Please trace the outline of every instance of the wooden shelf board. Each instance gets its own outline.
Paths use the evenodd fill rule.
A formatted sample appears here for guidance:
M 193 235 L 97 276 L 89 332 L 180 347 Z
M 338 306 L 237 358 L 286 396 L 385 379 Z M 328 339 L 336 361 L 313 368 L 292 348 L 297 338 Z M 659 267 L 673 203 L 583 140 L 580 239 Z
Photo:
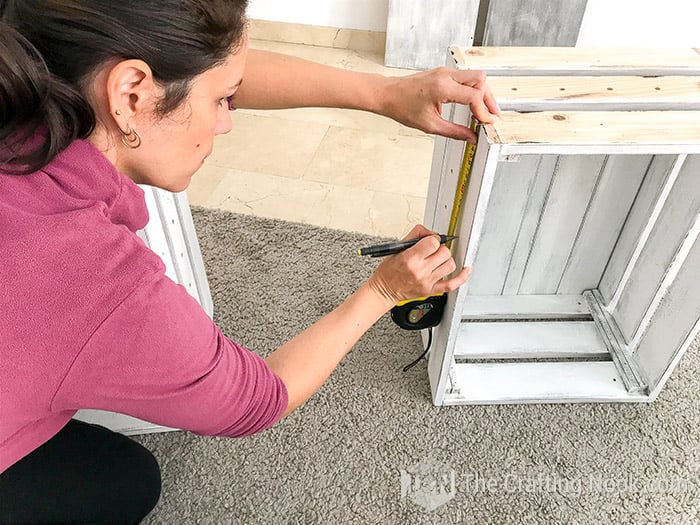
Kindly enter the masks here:
M 467 297 L 465 306 L 462 315 L 462 319 L 475 320 L 535 319 L 591 319 L 591 314 L 586 301 L 582 295 L 495 295 L 489 296 L 476 295 Z
M 516 359 L 565 358 L 610 359 L 610 355 L 593 321 L 573 321 L 525 322 L 473 322 L 461 323 L 455 349 L 454 358 L 459 361 L 465 359 Z
M 610 362 L 544 362 L 540 363 L 459 363 L 453 366 L 451 376 L 453 383 L 459 391 L 445 394 L 444 405 L 471 404 L 538 403 L 601 402 L 630 402 L 649 401 L 649 396 L 641 394 L 631 394 L 627 392 L 614 364 Z
M 450 48 L 456 63 L 456 68 L 482 70 L 491 76 L 500 75 L 547 75 L 558 74 L 581 75 L 593 74 L 602 75 L 700 75 L 700 56 L 694 48 L 596 48 L 574 47 L 463 47 L 454 46 Z
M 517 77 L 493 77 L 489 79 L 489 84 L 502 110 L 532 111 L 543 110 L 555 111 L 568 110 L 700 110 L 700 76 L 675 76 L 653 77 L 625 76 L 519 76 Z
M 526 113 L 504 111 L 494 123 L 485 125 L 485 129 L 490 142 L 497 144 L 511 144 L 528 143 L 564 145 L 654 145 L 700 145 L 700 111 L 545 111 Z

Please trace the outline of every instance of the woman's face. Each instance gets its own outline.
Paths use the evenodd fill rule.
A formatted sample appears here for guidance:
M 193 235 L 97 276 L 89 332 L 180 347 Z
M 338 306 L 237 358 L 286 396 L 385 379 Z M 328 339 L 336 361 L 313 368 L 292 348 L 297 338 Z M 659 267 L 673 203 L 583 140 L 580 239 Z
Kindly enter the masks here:
M 241 83 L 248 49 L 246 39 L 241 47 L 222 64 L 206 71 L 192 81 L 190 93 L 177 109 L 164 116 L 155 115 L 155 111 L 142 114 L 130 123 L 141 136 L 141 146 L 132 150 L 118 142 L 120 152 L 115 166 L 137 183 L 150 185 L 173 191 L 183 191 L 189 184 L 192 176 L 202 165 L 207 156 L 211 153 L 215 135 L 229 132 L 232 128 L 228 98 L 233 96 Z

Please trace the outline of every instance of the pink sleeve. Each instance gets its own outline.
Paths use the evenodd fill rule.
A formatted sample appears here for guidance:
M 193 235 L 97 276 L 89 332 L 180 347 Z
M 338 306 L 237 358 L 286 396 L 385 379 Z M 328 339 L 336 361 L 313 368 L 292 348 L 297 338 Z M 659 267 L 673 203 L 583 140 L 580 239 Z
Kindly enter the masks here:
M 283 382 L 268 367 L 262 358 L 227 338 L 183 287 L 161 275 L 141 284 L 119 304 L 90 337 L 64 379 L 52 403 L 53 411 L 89 408 L 125 413 L 157 424 L 192 431 L 199 434 L 237 437 L 253 434 L 271 426 L 280 419 L 287 406 L 287 393 Z

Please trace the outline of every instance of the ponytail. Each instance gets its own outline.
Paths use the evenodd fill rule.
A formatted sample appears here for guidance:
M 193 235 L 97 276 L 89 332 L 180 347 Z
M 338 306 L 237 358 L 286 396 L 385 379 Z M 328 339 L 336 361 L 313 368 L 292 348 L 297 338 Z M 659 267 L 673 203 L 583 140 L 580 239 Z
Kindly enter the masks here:
M 0 168 L 3 172 L 13 174 L 26 174 L 36 171 L 44 166 L 75 139 L 85 137 L 93 130 L 95 123 L 94 111 L 76 90 L 54 77 L 49 71 L 41 55 L 31 43 L 13 28 L 0 20 Z

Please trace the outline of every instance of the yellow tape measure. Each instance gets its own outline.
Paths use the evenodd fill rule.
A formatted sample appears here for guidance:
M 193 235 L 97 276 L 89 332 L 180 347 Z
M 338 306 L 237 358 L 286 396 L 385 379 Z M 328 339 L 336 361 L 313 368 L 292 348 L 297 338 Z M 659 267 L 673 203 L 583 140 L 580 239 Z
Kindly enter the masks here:
M 424 297 L 403 301 L 397 304 L 391 311 L 392 320 L 400 327 L 409 330 L 418 330 L 435 326 L 439 323 L 442 317 L 447 298 L 446 293 Z M 467 143 L 459 173 L 447 235 L 454 235 L 456 230 L 467 190 L 477 145 L 476 141 L 472 143 Z M 477 132 L 478 122 L 473 116 L 470 123 L 470 130 L 478 136 Z M 452 241 L 448 241 L 446 244 L 450 249 Z
M 459 175 L 449 224 L 448 228 L 447 235 L 454 235 L 456 230 L 457 225 L 468 186 L 469 178 L 472 168 L 477 145 L 476 142 L 472 143 L 466 143 L 464 155 Z M 476 134 L 478 123 L 476 119 L 472 117 L 470 125 L 470 130 Z M 446 244 L 451 248 L 451 240 Z

